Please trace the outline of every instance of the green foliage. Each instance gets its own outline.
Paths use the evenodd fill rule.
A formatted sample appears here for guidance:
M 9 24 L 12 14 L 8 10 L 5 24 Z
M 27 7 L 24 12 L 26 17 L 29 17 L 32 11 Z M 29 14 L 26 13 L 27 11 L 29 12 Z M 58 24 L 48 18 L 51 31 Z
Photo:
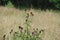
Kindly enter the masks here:
M 51 2 L 57 3 L 59 0 L 48 0 Z
M 33 8 L 49 9 L 50 8 L 50 9 L 60 9 L 60 0 L 0 0 L 0 5 L 6 6 L 5 5 L 8 5 L 9 4 L 10 5 L 10 2 L 12 3 L 13 6 L 17 8 L 25 8 L 26 7 L 26 8 L 30 8 L 32 6 Z M 10 2 L 9 1 L 10 1 Z
M 57 3 L 59 1 L 57 0 L 50 0 L 48 1 Z
M 56 9 L 60 9 L 60 0 L 49 0 L 49 2 L 53 3 L 56 8 Z
M 60 4 L 59 3 L 55 5 L 59 10 L 60 8 Z
M 12 3 L 9 1 L 8 0 L 8 4 L 5 6 L 10 7 L 14 7 Z
M 29 30 L 27 35 L 27 30 L 23 31 L 25 32 L 21 32 L 19 33 L 17 32 L 13 34 L 13 36 L 12 40 L 41 40 L 39 39 L 43 40 L 40 38 L 40 31 L 43 32 L 40 30 L 41 31 L 35 30 L 31 33 L 30 34 Z

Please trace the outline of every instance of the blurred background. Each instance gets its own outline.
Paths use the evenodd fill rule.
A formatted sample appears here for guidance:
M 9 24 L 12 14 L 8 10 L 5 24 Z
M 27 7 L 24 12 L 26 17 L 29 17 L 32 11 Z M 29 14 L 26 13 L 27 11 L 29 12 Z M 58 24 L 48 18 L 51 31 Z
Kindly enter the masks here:
M 1 5 L 4 6 L 13 7 L 14 6 L 16 8 L 32 8 L 30 7 L 38 9 L 39 7 L 41 10 L 45 9 L 43 10 L 47 9 L 60 10 L 60 0 L 0 0 L 0 7 Z

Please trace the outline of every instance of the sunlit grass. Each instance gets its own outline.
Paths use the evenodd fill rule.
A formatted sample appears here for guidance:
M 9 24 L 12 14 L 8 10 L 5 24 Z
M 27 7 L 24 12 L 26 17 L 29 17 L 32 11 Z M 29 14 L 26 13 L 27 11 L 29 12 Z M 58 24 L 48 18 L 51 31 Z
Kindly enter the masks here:
M 41 33 L 43 32 L 44 34 L 44 30 L 43 29 L 39 31 L 39 29 L 38 28 L 34 28 L 32 32 L 30 32 L 29 28 L 31 27 L 30 24 L 32 20 L 31 21 L 30 18 L 32 19 L 32 18 L 34 15 L 31 11 L 29 15 L 29 13 L 25 13 L 28 15 L 26 15 L 25 24 L 24 22 L 25 26 L 26 24 L 25 29 L 23 27 L 19 26 L 18 27 L 18 31 L 13 33 L 13 36 L 11 38 L 13 40 L 42 40 L 41 37 Z M 10 34 L 10 36 L 13 31 L 13 29 L 12 29 L 9 34 Z M 3 38 L 5 40 L 5 34 Z M 23 29 L 24 29 L 24 30 L 23 31 Z M 8 39 L 9 40 L 10 38 Z
M 30 35 L 33 36 L 33 35 L 31 35 L 33 31 L 34 32 L 34 30 L 36 30 L 38 28 L 38 31 L 37 32 L 41 31 L 41 29 L 44 29 L 45 34 L 44 33 L 40 33 L 40 35 L 39 38 L 41 38 L 42 40 L 53 40 L 56 39 L 56 40 L 59 40 L 60 39 L 60 33 L 59 30 L 60 30 L 60 14 L 59 13 L 57 13 L 57 11 L 53 11 L 53 10 L 46 10 L 46 11 L 41 11 L 41 10 L 32 9 L 29 11 L 26 12 L 24 10 L 15 9 L 16 8 L 0 7 L 0 40 L 4 39 L 2 38 L 4 35 L 6 35 L 6 40 L 12 40 L 16 38 L 16 40 L 19 39 L 20 40 L 20 36 L 19 35 L 20 35 L 20 29 L 19 28 L 20 25 L 23 28 L 23 31 L 22 31 L 23 33 L 22 33 L 22 36 L 23 34 L 25 35 L 24 33 L 27 33 L 25 32 L 27 27 L 26 25 L 26 16 L 28 15 L 26 13 L 29 13 L 31 12 L 34 14 L 33 16 L 30 14 L 29 20 L 30 22 L 27 23 L 29 24 L 30 27 L 28 31 L 29 33 L 28 35 Z M 12 34 L 10 35 L 11 29 L 13 29 L 13 31 Z M 24 39 L 24 36 L 22 37 L 23 39 L 22 40 Z M 31 38 L 30 36 L 28 37 Z M 18 35 L 17 37 L 16 35 Z M 35 35 L 34 35 L 35 38 Z M 33 20 L 31 21 L 31 20 Z M 41 34 L 43 34 L 41 35 Z M 40 36 L 42 36 L 40 37 Z M 14 35 L 15 35 L 15 36 Z M 16 37 L 15 36 L 16 36 Z M 33 38 L 33 37 L 32 38 Z

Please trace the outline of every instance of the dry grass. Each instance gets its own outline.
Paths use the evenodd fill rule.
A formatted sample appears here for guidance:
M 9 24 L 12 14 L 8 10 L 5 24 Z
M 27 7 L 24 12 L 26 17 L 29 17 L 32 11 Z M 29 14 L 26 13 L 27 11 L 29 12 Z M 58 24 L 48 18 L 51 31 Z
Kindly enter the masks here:
M 45 34 L 42 36 L 43 40 L 60 40 L 60 14 L 55 12 L 52 10 L 49 11 L 49 10 L 44 11 L 31 9 L 30 11 L 32 11 L 34 15 L 32 21 L 30 30 L 32 30 L 32 28 L 39 28 L 41 31 L 41 29 L 45 29 Z M 12 28 L 13 29 L 15 30 L 13 31 L 17 31 L 18 30 L 18 26 L 22 25 L 20 26 L 24 27 L 24 24 L 25 20 L 24 22 L 25 18 L 25 14 L 26 14 L 24 10 L 19 10 L 14 8 L 0 7 L 0 40 L 2 40 L 3 35 L 5 34 L 9 35 L 8 34 Z

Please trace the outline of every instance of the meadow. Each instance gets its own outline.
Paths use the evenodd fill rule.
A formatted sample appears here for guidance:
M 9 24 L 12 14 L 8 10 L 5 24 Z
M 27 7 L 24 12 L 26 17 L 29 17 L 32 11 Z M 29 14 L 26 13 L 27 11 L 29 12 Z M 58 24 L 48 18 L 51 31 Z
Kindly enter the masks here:
M 43 30 L 45 31 L 40 34 L 42 35 L 40 35 L 42 40 L 60 40 L 60 12 L 55 11 L 51 10 L 46 9 L 48 10 L 45 11 L 41 10 L 37 9 L 39 10 L 35 9 L 31 9 L 26 11 L 24 10 L 20 10 L 15 8 L 11 8 L 5 7 L 0 6 L 0 40 L 4 40 L 3 38 L 3 36 L 4 38 L 6 34 L 6 39 L 5 40 L 9 40 L 8 39 L 11 40 L 12 36 L 14 32 L 18 32 L 20 27 L 18 26 L 21 26 L 24 30 L 25 28 L 26 24 L 25 26 L 26 16 L 28 15 L 26 15 L 28 12 L 31 17 L 29 17 L 29 20 L 32 20 L 29 22 L 32 22 L 28 25 L 30 26 L 29 31 L 30 32 L 34 31 L 32 30 L 38 28 L 38 30 Z M 32 12 L 32 14 L 33 12 L 32 17 L 30 13 Z M 11 35 L 10 34 L 11 32 L 9 31 L 13 31 Z M 7 38 L 7 37 L 8 37 L 9 38 Z

